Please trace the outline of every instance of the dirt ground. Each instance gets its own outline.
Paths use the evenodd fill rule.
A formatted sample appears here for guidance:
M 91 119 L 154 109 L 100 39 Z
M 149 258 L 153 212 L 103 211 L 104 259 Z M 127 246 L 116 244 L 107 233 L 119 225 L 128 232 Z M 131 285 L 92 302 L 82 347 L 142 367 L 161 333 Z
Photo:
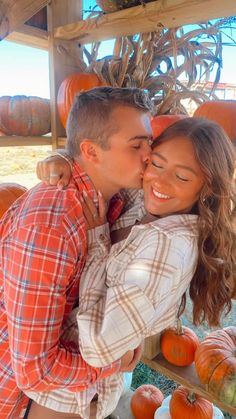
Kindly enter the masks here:
M 37 162 L 43 159 L 49 155 L 52 149 L 51 146 L 24 146 L 14 147 L 0 147 L 0 182 L 16 182 L 21 184 L 29 188 L 33 186 L 39 182 L 37 178 L 35 170 Z

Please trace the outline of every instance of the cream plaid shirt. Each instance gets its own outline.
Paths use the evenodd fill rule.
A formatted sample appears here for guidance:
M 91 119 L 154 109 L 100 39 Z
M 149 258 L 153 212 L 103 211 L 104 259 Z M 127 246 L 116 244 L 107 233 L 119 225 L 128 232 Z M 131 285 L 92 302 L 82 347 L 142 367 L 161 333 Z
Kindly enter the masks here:
M 197 223 L 198 217 L 194 215 L 173 215 L 147 224 L 134 226 L 126 240 L 111 246 L 108 224 L 89 231 L 88 236 L 89 247 L 87 261 L 81 278 L 79 296 L 80 305 L 72 313 L 62 332 L 62 339 L 78 342 L 83 357 L 90 365 L 98 367 L 105 366 L 118 359 L 128 350 L 136 348 L 144 338 L 158 333 L 174 323 L 181 297 L 188 287 L 196 267 L 197 255 Z M 89 418 L 89 406 L 94 395 L 98 393 L 97 412 L 97 419 L 101 419 L 107 416 L 115 409 L 123 389 L 123 374 L 120 373 L 99 381 L 85 391 L 73 393 L 64 388 L 60 390 L 43 393 L 28 392 L 27 395 L 40 404 L 57 411 L 75 413 L 79 414 L 85 419 Z M 129 226 L 142 217 L 145 213 L 142 202 L 142 193 L 139 192 L 128 211 L 117 221 L 112 229 Z

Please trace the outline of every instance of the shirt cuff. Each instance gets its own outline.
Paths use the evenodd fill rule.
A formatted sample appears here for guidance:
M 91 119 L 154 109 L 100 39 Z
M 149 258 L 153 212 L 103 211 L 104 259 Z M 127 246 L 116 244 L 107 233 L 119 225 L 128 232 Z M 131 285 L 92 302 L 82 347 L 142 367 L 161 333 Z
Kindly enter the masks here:
M 109 223 L 107 223 L 87 231 L 87 241 L 88 249 L 102 248 L 106 247 L 105 248 L 109 247 L 111 242 L 110 238 L 110 234 Z

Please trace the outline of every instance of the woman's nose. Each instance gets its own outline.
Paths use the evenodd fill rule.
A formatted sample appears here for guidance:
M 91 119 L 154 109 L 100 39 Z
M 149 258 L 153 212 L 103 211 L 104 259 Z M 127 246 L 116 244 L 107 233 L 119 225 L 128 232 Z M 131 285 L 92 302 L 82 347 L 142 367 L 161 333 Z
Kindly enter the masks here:
M 171 174 L 167 171 L 163 169 L 164 170 L 160 170 L 156 176 L 155 175 L 154 183 L 156 186 L 160 186 L 164 184 L 166 185 L 170 183 L 171 179 Z

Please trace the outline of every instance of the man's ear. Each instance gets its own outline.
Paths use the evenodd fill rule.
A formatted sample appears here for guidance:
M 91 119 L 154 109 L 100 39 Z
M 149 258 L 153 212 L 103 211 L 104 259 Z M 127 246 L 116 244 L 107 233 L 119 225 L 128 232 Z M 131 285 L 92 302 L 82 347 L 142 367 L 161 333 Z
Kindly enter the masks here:
M 98 163 L 99 159 L 99 145 L 94 142 L 94 141 L 88 139 L 84 139 L 86 140 L 81 141 L 80 145 L 80 149 L 81 155 L 82 156 L 84 160 L 94 163 Z

